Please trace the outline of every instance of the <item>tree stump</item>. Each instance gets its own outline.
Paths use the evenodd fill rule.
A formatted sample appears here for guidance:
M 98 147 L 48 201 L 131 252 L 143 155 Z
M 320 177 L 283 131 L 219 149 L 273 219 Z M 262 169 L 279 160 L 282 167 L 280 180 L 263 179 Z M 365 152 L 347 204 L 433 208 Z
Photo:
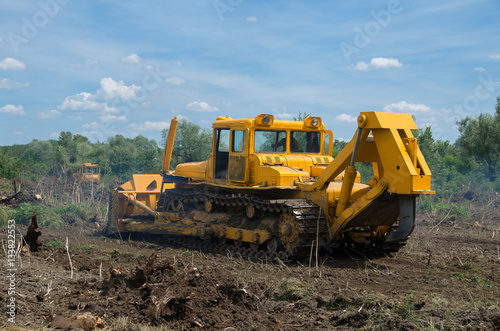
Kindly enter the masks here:
M 37 251 L 40 246 L 42 246 L 41 242 L 37 238 L 42 235 L 41 234 L 40 230 L 38 229 L 37 218 L 37 211 L 35 210 L 33 214 L 31 224 L 28 226 L 27 233 L 23 238 L 25 243 L 28 247 L 29 250 L 33 252 Z

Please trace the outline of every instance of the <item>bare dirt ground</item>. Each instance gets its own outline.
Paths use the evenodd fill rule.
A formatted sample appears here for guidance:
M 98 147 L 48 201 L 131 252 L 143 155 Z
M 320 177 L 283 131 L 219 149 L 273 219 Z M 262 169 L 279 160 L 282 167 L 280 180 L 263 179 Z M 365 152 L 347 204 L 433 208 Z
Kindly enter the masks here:
M 406 248 L 395 254 L 372 256 L 348 250 L 311 266 L 306 263 L 270 263 L 266 261 L 251 261 L 235 256 L 211 254 L 166 246 L 159 239 L 145 241 L 140 238 L 119 240 L 88 234 L 81 228 L 61 230 L 41 228 L 42 250 L 30 254 L 22 253 L 17 257 L 15 274 L 16 314 L 14 323 L 8 321 L 9 281 L 7 268 L 2 266 L 0 287 L 0 304 L 3 311 L 0 318 L 0 328 L 14 330 L 75 326 L 104 328 L 112 330 L 250 330 L 378 329 L 383 330 L 441 329 L 500 330 L 500 236 L 498 225 L 485 227 L 479 224 L 467 226 L 421 219 Z M 73 268 L 73 278 L 66 248 L 66 237 Z M 1 236 L 5 243 L 8 229 L 1 229 Z M 25 233 L 26 227 L 18 226 L 18 230 Z M 76 316 L 85 321 L 76 324 Z

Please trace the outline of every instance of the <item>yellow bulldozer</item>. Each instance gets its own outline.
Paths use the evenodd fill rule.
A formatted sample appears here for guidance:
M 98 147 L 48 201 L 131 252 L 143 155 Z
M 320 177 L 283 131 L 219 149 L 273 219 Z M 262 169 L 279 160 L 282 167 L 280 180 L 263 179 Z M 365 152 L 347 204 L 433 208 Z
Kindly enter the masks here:
M 163 234 L 199 249 L 210 248 L 219 252 L 234 251 L 246 256 L 261 258 L 278 256 L 283 258 L 309 255 L 313 247 L 322 248 L 329 252 L 338 246 L 351 245 L 396 250 L 405 243 L 414 229 L 416 198 L 422 194 L 431 194 L 431 173 L 412 133 L 417 128 L 410 114 L 378 112 L 362 112 L 357 120 L 357 129 L 352 139 L 334 159 L 332 155 L 333 135 L 324 125 L 319 117 L 310 117 L 297 121 L 276 120 L 271 114 L 261 114 L 253 118 L 233 119 L 229 117 L 218 117 L 213 124 L 212 150 L 206 161 L 178 164 L 174 171 L 169 171 L 177 124 L 177 118 L 172 119 L 166 143 L 161 174 L 151 175 L 133 175 L 133 179 L 111 191 L 107 234 L 140 233 Z M 355 166 L 358 161 L 372 164 L 373 178 L 362 184 Z
M 100 166 L 96 164 L 86 163 L 78 165 L 77 173 L 76 171 L 75 175 L 75 178 L 80 181 L 99 184 L 100 180 Z

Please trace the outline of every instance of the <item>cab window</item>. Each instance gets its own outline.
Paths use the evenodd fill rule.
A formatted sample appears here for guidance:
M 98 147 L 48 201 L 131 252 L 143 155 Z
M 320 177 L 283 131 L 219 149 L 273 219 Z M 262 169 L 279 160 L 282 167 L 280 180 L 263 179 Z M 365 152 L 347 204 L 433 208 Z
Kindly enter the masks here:
M 235 152 L 240 153 L 244 151 L 245 147 L 245 138 L 246 132 L 242 130 L 234 130 L 232 134 L 232 143 L 233 141 L 232 148 L 232 152 Z
M 286 152 L 286 131 L 262 130 L 256 130 L 255 133 L 254 146 L 255 152 L 273 153 L 274 152 Z
M 325 133 L 324 146 L 324 153 L 325 155 L 329 155 L 329 147 L 330 139 L 330 135 L 329 133 Z
M 220 152 L 229 152 L 229 129 L 223 129 L 218 131 L 218 142 L 217 151 Z
M 292 131 L 290 137 L 290 152 L 295 153 L 320 153 L 320 140 L 321 136 L 320 132 L 296 131 Z

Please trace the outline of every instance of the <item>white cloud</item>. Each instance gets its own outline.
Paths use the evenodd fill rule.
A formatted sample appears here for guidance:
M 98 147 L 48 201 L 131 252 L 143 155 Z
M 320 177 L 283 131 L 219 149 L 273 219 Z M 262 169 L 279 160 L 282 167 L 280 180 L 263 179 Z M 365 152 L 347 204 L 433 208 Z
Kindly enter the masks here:
M 403 100 L 403 101 L 397 103 L 393 103 L 385 106 L 383 108 L 384 111 L 389 112 L 414 113 L 415 112 L 426 112 L 430 110 L 430 107 L 427 106 L 423 104 L 410 104 Z
M 87 60 L 82 63 L 79 63 L 70 65 L 71 68 L 78 69 L 92 69 L 100 65 L 99 61 L 95 60 Z
M 30 84 L 26 83 L 23 84 L 13 80 L 11 80 L 7 78 L 2 78 L 4 79 L 0 79 L 0 90 L 4 89 L 6 90 L 24 88 L 30 86 L 28 85 Z
M 75 110 L 94 111 L 112 113 L 119 111 L 116 108 L 107 106 L 107 103 L 95 101 L 95 96 L 89 93 L 85 92 L 80 93 L 72 96 L 66 97 L 62 104 L 57 109 L 64 110 Z
M 357 117 L 347 114 L 343 113 L 337 116 L 336 117 L 337 121 L 342 122 L 352 123 L 357 122 Z
M 378 58 L 372 58 L 370 62 L 366 63 L 362 61 L 357 63 L 355 67 L 355 70 L 366 71 L 374 69 L 387 69 L 393 67 L 397 68 L 401 68 L 404 64 L 400 63 L 398 59 L 386 58 L 380 57 L 376 57 Z
M 21 135 L 25 134 L 21 131 L 17 131 L 13 133 L 16 135 Z
M 185 80 L 181 78 L 168 78 L 164 80 L 166 81 L 165 82 L 169 84 L 176 85 L 180 85 L 186 82 L 185 81 Z
M 199 102 L 195 101 L 190 103 L 186 106 L 186 109 L 191 111 L 210 112 L 214 112 L 219 110 L 218 108 L 214 106 L 210 106 L 207 102 Z
M 88 130 L 97 130 L 101 127 L 100 126 L 98 122 L 92 122 L 90 123 L 86 123 L 81 126 L 81 128 Z
M 127 117 L 125 116 L 117 116 L 109 114 L 106 114 L 102 115 L 98 118 L 103 122 L 122 122 L 127 120 Z
M 161 131 L 161 130 L 169 128 L 170 124 L 170 122 L 161 121 L 155 122 L 147 121 L 142 124 L 132 124 L 128 125 L 134 130 L 141 131 Z
M 106 99 L 120 98 L 121 99 L 128 100 L 134 98 L 136 94 L 141 88 L 135 85 L 125 86 L 123 81 L 114 81 L 111 77 L 101 78 L 101 88 L 97 91 L 97 95 L 105 98 Z
M 16 59 L 12 58 L 5 58 L 4 60 L 0 61 L 0 70 L 22 70 L 26 69 L 26 65 L 22 62 Z
M 493 55 L 489 55 L 487 56 L 491 59 L 500 60 L 500 54 L 491 54 Z
M 40 119 L 47 119 L 54 118 L 60 115 L 61 113 L 60 111 L 56 109 L 53 109 L 47 112 L 39 112 L 36 117 Z
M 102 132 L 103 131 L 97 131 L 93 130 L 95 131 L 82 131 L 77 133 L 84 136 L 85 136 L 90 139 L 92 139 L 98 141 L 99 141 L 105 137 Z M 112 136 L 116 133 L 114 131 L 112 132 L 106 132 L 106 135 L 107 137 Z
M 121 58 L 121 62 L 125 64 L 137 64 L 140 62 L 140 58 L 137 54 L 133 53 L 129 54 L 128 55 Z
M 251 17 L 247 17 L 246 20 L 248 22 L 256 22 L 257 20 L 258 19 L 254 16 L 249 16 Z
M 49 137 L 54 138 L 59 138 L 60 134 L 61 133 L 55 132 L 51 132 L 53 133 L 50 133 Z
M 16 115 L 25 115 L 24 109 L 22 105 L 15 106 L 10 104 L 0 108 L 0 113 L 6 113 Z
M 87 92 L 82 92 L 65 98 L 61 105 L 57 107 L 58 111 L 72 110 L 77 111 L 90 111 L 100 113 L 105 120 L 112 121 L 126 121 L 126 116 L 116 116 L 112 117 L 108 116 L 103 116 L 113 113 L 117 113 L 119 109 L 108 105 L 108 102 L 112 100 L 128 100 L 136 97 L 136 93 L 142 89 L 136 85 L 126 86 L 123 81 L 114 81 L 111 77 L 102 78 L 100 82 L 101 87 L 97 91 L 95 95 Z M 51 111 L 54 116 L 56 111 Z M 43 113 L 39 113 L 43 119 Z
M 484 72 L 486 71 L 484 67 L 478 67 L 474 68 L 475 71 Z
M 0 43 L 3 43 L 4 41 L 2 37 L 0 37 Z

